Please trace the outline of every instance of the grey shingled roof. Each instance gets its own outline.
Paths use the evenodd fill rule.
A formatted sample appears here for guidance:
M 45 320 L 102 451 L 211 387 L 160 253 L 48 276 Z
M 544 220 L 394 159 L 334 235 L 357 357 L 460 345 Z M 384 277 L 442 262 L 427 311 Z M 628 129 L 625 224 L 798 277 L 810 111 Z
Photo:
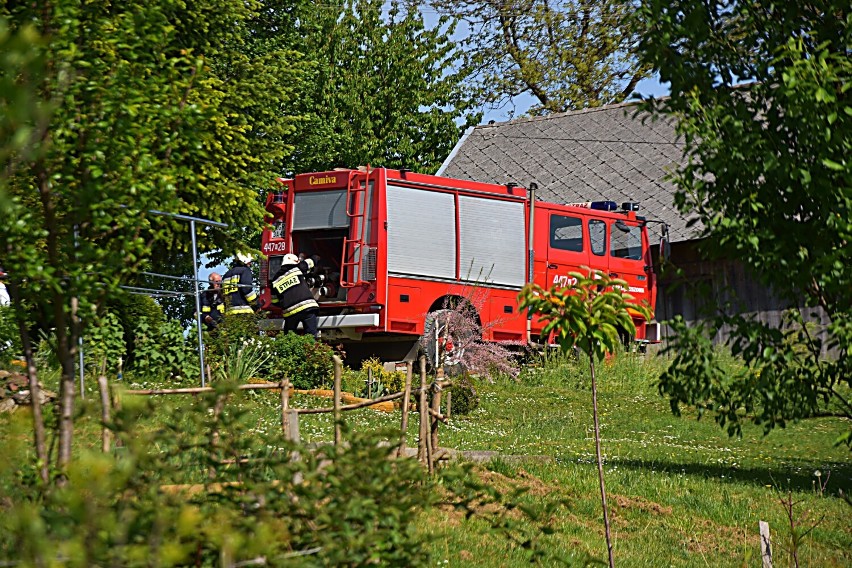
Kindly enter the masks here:
M 675 208 L 673 202 L 674 187 L 662 178 L 681 161 L 683 148 L 671 123 L 661 120 L 653 121 L 646 115 L 635 116 L 636 103 L 627 103 L 541 117 L 518 119 L 507 122 L 477 126 L 462 139 L 439 170 L 438 175 L 501 184 L 512 182 L 528 187 L 531 182 L 538 183 L 537 199 L 560 203 L 603 200 L 640 202 L 640 215 L 666 222 L 669 226 L 672 243 L 697 237 L 700 224 L 687 228 L 687 221 Z

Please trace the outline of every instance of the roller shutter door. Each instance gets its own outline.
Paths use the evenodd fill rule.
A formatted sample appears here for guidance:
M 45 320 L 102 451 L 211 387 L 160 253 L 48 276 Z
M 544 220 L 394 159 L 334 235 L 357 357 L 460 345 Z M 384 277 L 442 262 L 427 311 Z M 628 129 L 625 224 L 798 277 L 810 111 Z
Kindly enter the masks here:
M 526 276 L 525 212 L 524 203 L 464 196 L 459 196 L 460 229 L 460 270 L 462 279 L 474 282 L 521 287 L 525 284 Z
M 451 194 L 387 185 L 387 214 L 388 272 L 397 275 L 411 275 L 454 279 L 456 275 L 456 237 L 454 196 Z
M 349 219 L 346 213 L 346 190 L 334 190 L 332 191 L 306 192 L 297 193 L 294 200 L 293 223 L 292 230 L 305 230 L 339 228 L 345 228 L 349 226 Z

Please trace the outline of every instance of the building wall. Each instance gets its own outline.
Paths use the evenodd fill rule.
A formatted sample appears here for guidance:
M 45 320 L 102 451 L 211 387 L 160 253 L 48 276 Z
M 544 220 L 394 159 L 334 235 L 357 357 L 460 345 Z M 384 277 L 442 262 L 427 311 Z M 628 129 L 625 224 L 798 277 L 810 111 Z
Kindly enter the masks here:
M 681 273 L 664 275 L 660 278 L 658 290 L 656 317 L 661 323 L 661 334 L 663 341 L 672 334 L 670 327 L 662 323 L 680 314 L 687 322 L 697 322 L 721 313 L 729 315 L 738 314 L 752 317 L 772 327 L 782 327 L 784 312 L 791 307 L 790 303 L 780 298 L 757 280 L 743 263 L 733 260 L 703 261 L 697 251 L 697 241 L 687 241 L 672 244 L 671 257 L 672 263 L 681 269 Z M 822 329 L 830 322 L 821 308 L 802 308 L 802 314 L 805 321 L 814 323 L 817 329 Z M 730 328 L 723 328 L 714 338 L 714 344 L 724 344 L 729 337 Z M 824 349 L 824 354 L 832 355 Z

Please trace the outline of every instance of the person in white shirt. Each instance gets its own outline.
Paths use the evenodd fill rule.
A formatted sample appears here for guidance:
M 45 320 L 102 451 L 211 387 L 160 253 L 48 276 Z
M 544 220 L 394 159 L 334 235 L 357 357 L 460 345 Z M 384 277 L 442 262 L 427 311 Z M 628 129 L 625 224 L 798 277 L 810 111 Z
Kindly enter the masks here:
M 10 306 L 10 297 L 7 289 L 3 281 L 6 277 L 6 273 L 1 266 L 0 269 L 0 306 Z

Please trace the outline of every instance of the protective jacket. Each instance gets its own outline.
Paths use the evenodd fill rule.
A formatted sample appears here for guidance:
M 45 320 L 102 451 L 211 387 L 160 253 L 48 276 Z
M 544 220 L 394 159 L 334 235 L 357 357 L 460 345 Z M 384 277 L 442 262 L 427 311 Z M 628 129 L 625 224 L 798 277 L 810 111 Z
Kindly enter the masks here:
M 258 297 L 253 285 L 253 275 L 250 268 L 241 263 L 235 263 L 234 266 L 225 273 L 222 279 L 222 286 L 225 302 L 225 313 L 229 314 L 254 313 L 253 307 Z
M 272 301 L 273 305 L 277 306 L 283 311 L 282 316 L 286 318 L 312 308 L 318 309 L 319 307 L 306 281 L 305 275 L 314 268 L 314 261 L 308 258 L 300 261 L 296 264 L 283 264 L 273 278 L 272 285 L 272 290 L 275 296 Z
M 223 318 L 224 312 L 224 296 L 221 288 L 212 287 L 202 293 L 200 302 L 201 304 L 202 319 L 209 328 L 214 328 L 220 323 Z M 205 320 L 208 315 L 213 319 L 213 324 L 207 324 Z

